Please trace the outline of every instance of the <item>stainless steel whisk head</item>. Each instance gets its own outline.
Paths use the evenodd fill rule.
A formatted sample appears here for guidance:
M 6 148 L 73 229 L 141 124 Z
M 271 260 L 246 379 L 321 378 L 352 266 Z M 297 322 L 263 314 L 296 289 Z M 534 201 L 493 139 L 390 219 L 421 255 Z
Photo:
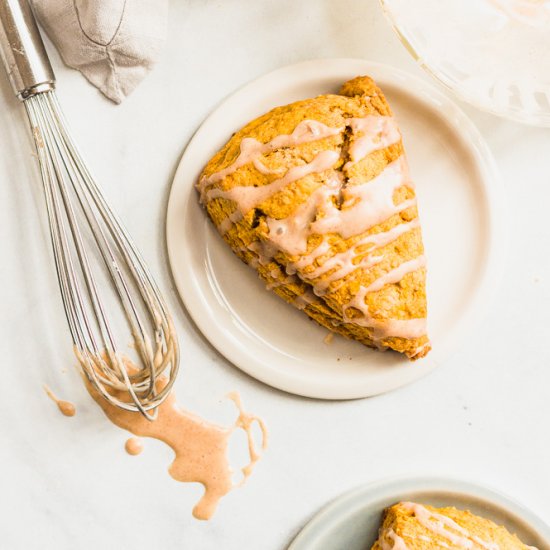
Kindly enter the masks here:
M 55 78 L 27 0 L 0 0 L 0 52 L 16 93 L 24 102 L 36 147 L 45 195 L 51 240 L 62 299 L 74 346 L 75 353 L 89 384 L 112 404 L 129 411 L 138 411 L 152 421 L 156 416 L 156 409 L 169 394 L 178 370 L 179 352 L 177 339 L 168 309 L 148 269 L 118 218 L 110 208 L 82 159 L 69 133 L 55 93 Z M 132 335 L 123 344 L 124 348 L 133 340 L 138 365 L 129 368 L 115 335 L 124 324 Z M 107 291 L 116 297 L 116 301 L 105 299 Z M 118 324 L 113 323 L 115 303 Z M 159 377 L 164 373 L 166 379 L 159 383 Z

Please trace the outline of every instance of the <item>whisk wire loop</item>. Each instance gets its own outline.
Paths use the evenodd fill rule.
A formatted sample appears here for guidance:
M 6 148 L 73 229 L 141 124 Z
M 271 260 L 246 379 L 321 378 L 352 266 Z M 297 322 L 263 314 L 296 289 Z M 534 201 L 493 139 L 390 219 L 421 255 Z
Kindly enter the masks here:
M 76 354 L 88 382 L 106 399 L 125 410 L 138 411 L 152 421 L 156 416 L 156 408 L 168 395 L 178 372 L 179 350 L 172 322 L 165 303 L 145 263 L 119 220 L 107 203 L 79 153 L 67 129 L 64 117 L 54 90 L 32 96 L 24 102 L 32 128 L 46 200 L 50 233 L 61 294 Z M 121 309 L 130 329 L 142 368 L 129 371 L 118 346 L 101 292 L 105 290 L 96 280 L 98 259 L 104 264 L 103 276 L 107 278 L 121 305 Z M 158 378 L 168 370 L 167 382 L 159 388 Z M 129 401 L 116 397 L 116 392 L 121 392 Z M 79 212 L 83 214 L 86 224 L 79 221 Z M 96 257 L 92 260 L 88 252 L 93 252 Z

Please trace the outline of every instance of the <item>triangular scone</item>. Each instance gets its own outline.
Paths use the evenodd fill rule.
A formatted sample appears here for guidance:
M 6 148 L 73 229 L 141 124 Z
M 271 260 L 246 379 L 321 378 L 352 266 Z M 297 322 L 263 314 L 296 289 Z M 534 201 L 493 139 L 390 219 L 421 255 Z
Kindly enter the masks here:
M 225 240 L 242 260 L 256 268 L 268 287 L 327 328 L 372 347 L 393 349 L 413 359 L 424 356 L 430 349 L 426 328 L 425 260 L 414 187 L 410 179 L 399 130 L 382 92 L 369 77 L 358 77 L 344 84 L 339 95 L 325 95 L 276 108 L 253 121 L 237 132 L 205 168 L 197 185 L 202 203 Z
M 454 550 L 537 550 L 522 543 L 516 535 L 510 533 L 503 527 L 497 525 L 491 521 L 475 515 L 468 511 L 459 510 L 453 507 L 439 508 L 408 502 L 402 502 L 385 510 L 383 523 L 380 529 L 379 538 L 370 550 L 437 550 L 441 549 Z

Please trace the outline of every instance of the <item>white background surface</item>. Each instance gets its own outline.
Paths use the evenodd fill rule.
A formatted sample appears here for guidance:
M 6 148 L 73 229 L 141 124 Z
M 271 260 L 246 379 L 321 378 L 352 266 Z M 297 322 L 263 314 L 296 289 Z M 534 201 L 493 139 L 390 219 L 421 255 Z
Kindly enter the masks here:
M 260 384 L 228 364 L 204 340 L 181 310 L 168 270 L 165 250 L 164 219 L 168 188 L 182 150 L 199 123 L 222 98 L 243 83 L 277 67 L 313 57 L 363 57 L 395 65 L 424 77 L 381 16 L 376 0 L 265 0 L 180 0 L 171 4 L 169 45 L 158 67 L 125 103 L 118 107 L 110 104 L 76 72 L 66 70 L 53 55 L 62 103 L 88 162 L 151 265 L 174 310 L 182 349 L 182 371 L 177 387 L 180 402 L 216 421 L 233 416 L 223 397 L 230 389 L 240 390 L 247 408 L 263 416 L 271 431 L 271 448 L 246 486 L 225 498 L 212 522 L 200 523 L 189 515 L 200 488 L 174 483 L 165 471 L 172 453 L 151 441 L 138 459 L 123 453 L 124 433 L 108 423 L 86 394 L 76 373 L 58 293 L 44 220 L 43 198 L 29 166 L 31 149 L 23 124 L 24 117 L 4 78 L 0 78 L 0 244 L 3 262 L 0 277 L 2 398 L 0 402 L 0 549 L 66 548 L 275 550 L 284 548 L 300 528 L 324 504 L 358 483 L 410 473 L 449 474 L 476 480 L 507 492 L 550 522 L 550 433 L 550 337 L 550 231 L 547 221 L 550 175 L 550 131 L 525 127 L 466 109 L 489 142 L 500 168 L 509 205 L 508 234 L 502 236 L 509 251 L 494 307 L 454 356 L 426 379 L 382 397 L 350 402 L 321 402 L 287 395 Z M 43 381 L 78 404 L 78 415 L 72 419 L 62 417 L 40 389 Z

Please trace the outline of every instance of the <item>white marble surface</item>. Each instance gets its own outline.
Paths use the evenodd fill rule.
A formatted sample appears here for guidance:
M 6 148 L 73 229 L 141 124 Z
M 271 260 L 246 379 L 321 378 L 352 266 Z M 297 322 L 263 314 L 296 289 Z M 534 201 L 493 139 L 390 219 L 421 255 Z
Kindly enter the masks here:
M 211 523 L 195 521 L 189 513 L 200 492 L 199 487 L 178 485 L 165 473 L 172 453 L 153 441 L 139 459 L 123 453 L 125 434 L 108 423 L 84 391 L 75 369 L 51 260 L 40 187 L 30 166 L 32 152 L 23 125 L 24 117 L 4 78 L 0 78 L 0 248 L 3 260 L 0 277 L 2 381 L 3 397 L 0 403 L 0 547 L 8 549 L 180 548 L 281 550 L 321 506 L 359 483 L 405 474 L 435 473 L 472 479 L 507 492 L 550 522 L 550 441 L 548 437 L 550 370 L 550 230 L 547 222 L 550 191 L 550 131 L 520 126 L 465 108 L 486 137 L 503 174 L 502 193 L 507 195 L 509 206 L 507 245 L 508 252 L 494 307 L 456 354 L 428 378 L 386 396 L 349 402 L 322 402 L 286 395 L 254 381 L 226 362 L 198 333 L 181 308 L 171 280 L 165 252 L 164 217 L 169 186 L 182 149 L 204 117 L 227 94 L 245 82 L 279 66 L 313 57 L 362 57 L 398 66 L 424 77 L 389 28 L 375 0 L 208 0 L 181 0 L 171 5 L 169 43 L 162 61 L 135 93 L 119 107 L 110 104 L 77 73 L 66 69 L 53 54 L 61 99 L 86 158 L 152 267 L 173 308 L 182 347 L 182 372 L 176 387 L 182 403 L 214 420 L 228 419 L 232 410 L 222 397 L 231 389 L 239 389 L 248 408 L 262 415 L 270 426 L 271 448 L 247 485 L 227 496 Z M 78 404 L 78 416 L 64 419 L 41 391 L 43 381 Z

